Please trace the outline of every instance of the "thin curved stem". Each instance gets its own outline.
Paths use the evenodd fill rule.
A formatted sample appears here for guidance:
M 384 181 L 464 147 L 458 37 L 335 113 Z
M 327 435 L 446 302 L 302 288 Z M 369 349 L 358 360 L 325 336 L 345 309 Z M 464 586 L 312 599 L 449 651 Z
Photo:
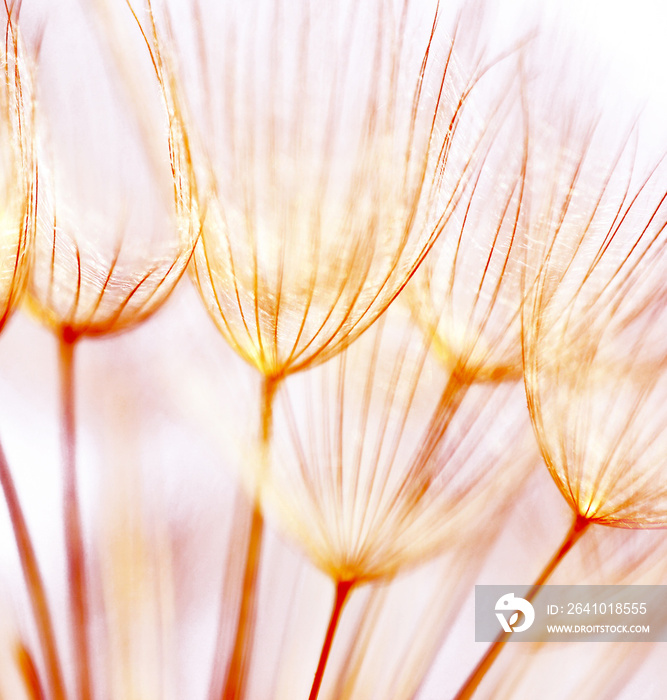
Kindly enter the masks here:
M 16 651 L 16 662 L 28 700 L 43 700 L 47 697 L 43 688 L 38 670 L 34 660 L 29 650 L 23 643 L 20 643 Z
M 549 579 L 553 572 L 584 533 L 592 522 L 584 517 L 577 514 L 571 527 L 561 545 L 547 564 L 527 594 L 524 598 L 531 602 L 541 587 Z M 472 697 L 479 685 L 506 643 L 511 633 L 501 631 L 491 644 L 482 658 L 459 690 L 454 700 L 467 700 Z
M 355 582 L 353 581 L 337 581 L 334 602 L 327 630 L 321 651 L 318 664 L 309 696 L 309 700 L 317 700 L 323 679 L 334 638 L 343 609 Z
M 59 348 L 61 392 L 62 448 L 63 463 L 65 539 L 69 588 L 69 608 L 78 700 L 92 700 L 91 686 L 88 634 L 89 614 L 88 589 L 85 568 L 85 554 L 77 481 L 76 456 L 75 401 L 74 353 L 77 340 L 64 331 L 59 340 Z
M 55 700 L 65 700 L 66 696 L 53 625 L 43 580 L 30 534 L 10 470 L 2 447 L 0 444 L 0 482 L 5 498 L 23 573 L 43 655 L 50 695 Z
M 256 491 L 253 499 L 252 512 L 248 537 L 239 611 L 232 653 L 226 672 L 222 695 L 222 700 L 242 700 L 245 696 L 253 644 L 258 592 L 258 578 L 263 540 L 264 522 L 259 499 L 259 490 L 269 466 L 270 445 L 273 421 L 273 402 L 280 379 L 265 377 L 262 383 L 260 418 L 260 460 Z

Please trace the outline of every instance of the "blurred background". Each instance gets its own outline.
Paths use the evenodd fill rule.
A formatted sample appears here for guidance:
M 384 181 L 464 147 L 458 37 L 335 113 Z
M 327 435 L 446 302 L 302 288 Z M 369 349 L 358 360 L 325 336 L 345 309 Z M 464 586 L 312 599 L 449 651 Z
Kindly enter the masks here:
M 260 381 L 257 373 L 229 347 L 214 325 L 187 273 L 163 305 L 148 319 L 122 333 L 81 339 L 76 349 L 77 453 L 84 537 L 91 588 L 91 640 L 95 698 L 119 700 L 198 700 L 207 697 L 227 563 L 235 546 L 234 505 L 245 464 L 254 459 Z M 531 583 L 567 531 L 572 515 L 538 457 L 534 473 L 516 488 L 502 515 L 480 512 L 478 536 L 462 533 L 459 545 L 390 581 L 357 590 L 343 617 L 322 697 L 443 699 L 452 696 L 482 654 L 482 645 L 474 643 L 473 596 L 474 584 Z M 102 175 L 90 161 L 81 171 L 80 189 L 120 188 L 143 201 L 162 198 L 157 223 L 126 199 L 115 214 L 136 226 L 123 233 L 123 245 L 154 246 L 156 259 L 163 263 L 174 247 L 176 225 L 169 213 L 169 163 L 165 140 L 147 133 L 146 116 L 162 109 L 146 51 L 125 7 L 113 8 L 125 45 L 114 47 L 127 59 L 122 72 L 84 2 L 24 0 L 20 23 L 30 53 L 39 51 L 36 72 L 38 106 L 61 131 L 58 143 L 76 170 L 87 157 L 103 161 Z M 623 135 L 632 119 L 639 118 L 638 164 L 653 162 L 667 149 L 667 44 L 667 7 L 657 0 L 628 3 L 611 0 L 501 0 L 485 3 L 483 36 L 487 57 L 499 54 L 525 39 L 546 42 L 545 55 L 575 62 L 577 77 L 601 107 L 603 129 Z M 62 495 L 57 342 L 53 333 L 22 307 L 4 331 L 0 344 L 0 434 L 25 512 L 49 593 L 59 645 L 67 662 L 69 644 Z M 248 698 L 306 698 L 331 608 L 332 584 L 270 518 L 261 565 L 256 641 Z M 547 644 L 535 649 L 516 644 L 507 647 L 479 691 L 479 698 L 662 698 L 666 680 L 661 645 Z M 555 575 L 553 583 L 667 582 L 663 565 L 667 542 L 662 532 L 636 532 L 598 528 L 588 533 Z M 0 507 L 0 663 L 11 668 L 16 638 L 35 644 L 36 636 L 6 509 Z M 547 83 L 565 75 L 552 64 L 535 69 Z M 27 697 L 11 674 L 7 675 L 8 699 Z M 189 17 L 186 0 L 172 0 L 173 17 Z M 114 198 L 101 196 L 106 222 L 114 215 Z M 442 23 L 453 22 L 454 8 L 445 4 Z M 351 640 L 365 639 L 363 662 Z M 101 145 L 98 152 L 86 145 L 86 137 Z

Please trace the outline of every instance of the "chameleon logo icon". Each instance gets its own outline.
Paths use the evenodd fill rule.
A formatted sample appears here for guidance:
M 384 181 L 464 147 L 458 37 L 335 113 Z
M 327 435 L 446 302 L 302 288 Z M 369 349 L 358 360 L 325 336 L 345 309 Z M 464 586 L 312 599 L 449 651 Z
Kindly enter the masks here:
M 534 621 L 535 617 L 535 612 L 533 607 L 529 601 L 510 593 L 500 597 L 495 606 L 496 616 L 505 632 L 521 632 L 530 628 Z M 524 619 L 523 623 L 518 626 L 515 626 L 519 618 L 519 612 L 523 613 Z M 513 611 L 508 620 L 503 613 L 505 611 Z

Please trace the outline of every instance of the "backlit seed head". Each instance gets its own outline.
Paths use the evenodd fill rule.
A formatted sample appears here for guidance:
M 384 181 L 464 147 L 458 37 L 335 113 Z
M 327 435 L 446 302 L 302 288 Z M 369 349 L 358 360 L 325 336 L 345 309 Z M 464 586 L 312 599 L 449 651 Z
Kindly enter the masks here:
M 468 385 L 438 365 L 418 329 L 399 319 L 400 313 L 389 311 L 387 316 L 391 324 L 381 321 L 335 360 L 289 380 L 281 393 L 276 414 L 275 461 L 264 485 L 264 499 L 317 564 L 335 580 L 365 581 L 390 576 L 456 542 L 460 533 L 481 523 L 487 515 L 504 506 L 511 493 L 521 489 L 528 465 L 536 459 L 526 432 L 527 425 L 522 388 L 514 383 Z
M 202 233 L 195 253 L 193 274 L 209 312 L 231 345 L 266 376 L 281 377 L 332 357 L 366 329 L 383 312 L 407 282 L 439 234 L 465 181 L 478 138 L 473 118 L 468 125 L 468 96 L 477 77 L 475 66 L 463 76 L 454 57 L 459 42 L 442 39 L 438 26 L 416 27 L 407 3 L 401 12 L 384 2 L 326 4 L 260 1 L 225 18 L 222 31 L 202 24 L 198 68 L 186 86 L 190 99 L 191 131 L 199 133 L 200 148 L 193 150 L 200 198 L 195 214 Z
M 637 185 L 616 170 L 618 160 L 599 172 L 597 193 L 586 185 L 596 181 L 585 152 L 581 152 L 568 187 L 560 192 L 561 199 L 552 198 L 554 217 L 544 219 L 549 241 L 544 247 L 539 277 L 526 302 L 523 323 L 524 372 L 530 413 L 544 459 L 561 492 L 576 513 L 594 522 L 621 527 L 664 527 L 667 522 L 667 482 L 664 466 L 667 456 L 665 400 L 667 385 L 664 369 L 663 278 L 665 255 L 664 233 L 667 216 L 657 170 Z M 584 172 L 579 201 L 572 198 L 572 189 Z
M 111 38 L 126 43 L 126 53 L 147 64 L 138 63 L 131 78 L 142 83 L 140 97 L 122 70 L 124 66 L 103 50 L 102 36 L 76 6 L 63 6 L 62 13 L 47 24 L 41 46 L 40 95 L 40 191 L 35 257 L 30 286 L 29 307 L 47 326 L 72 338 L 118 332 L 146 318 L 165 300 L 186 268 L 192 251 L 188 241 L 179 240 L 173 191 L 169 124 L 159 84 L 144 44 L 135 45 L 142 38 L 128 13 L 124 36 Z M 70 48 L 65 56 L 58 50 L 64 40 Z M 146 136 L 145 120 L 149 120 L 153 133 Z
M 528 136 L 520 108 L 520 95 L 509 92 L 508 103 L 499 104 L 500 113 L 490 125 L 484 141 L 484 151 L 438 242 L 406 290 L 406 296 L 416 320 L 433 339 L 433 349 L 444 365 L 468 381 L 499 381 L 520 379 L 522 372 L 520 326 L 526 271 L 525 239 L 528 216 L 525 211 L 530 185 L 527 180 L 530 171 Z

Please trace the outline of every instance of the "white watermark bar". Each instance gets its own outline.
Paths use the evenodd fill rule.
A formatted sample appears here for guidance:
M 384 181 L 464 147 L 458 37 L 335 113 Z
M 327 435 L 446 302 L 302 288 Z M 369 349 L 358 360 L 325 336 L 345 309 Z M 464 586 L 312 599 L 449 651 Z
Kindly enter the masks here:
M 531 597 L 531 586 L 477 585 L 475 589 L 475 642 L 493 642 L 499 634 L 505 634 L 508 642 L 602 642 L 606 641 L 641 642 L 667 642 L 667 586 L 622 586 L 544 585 Z

